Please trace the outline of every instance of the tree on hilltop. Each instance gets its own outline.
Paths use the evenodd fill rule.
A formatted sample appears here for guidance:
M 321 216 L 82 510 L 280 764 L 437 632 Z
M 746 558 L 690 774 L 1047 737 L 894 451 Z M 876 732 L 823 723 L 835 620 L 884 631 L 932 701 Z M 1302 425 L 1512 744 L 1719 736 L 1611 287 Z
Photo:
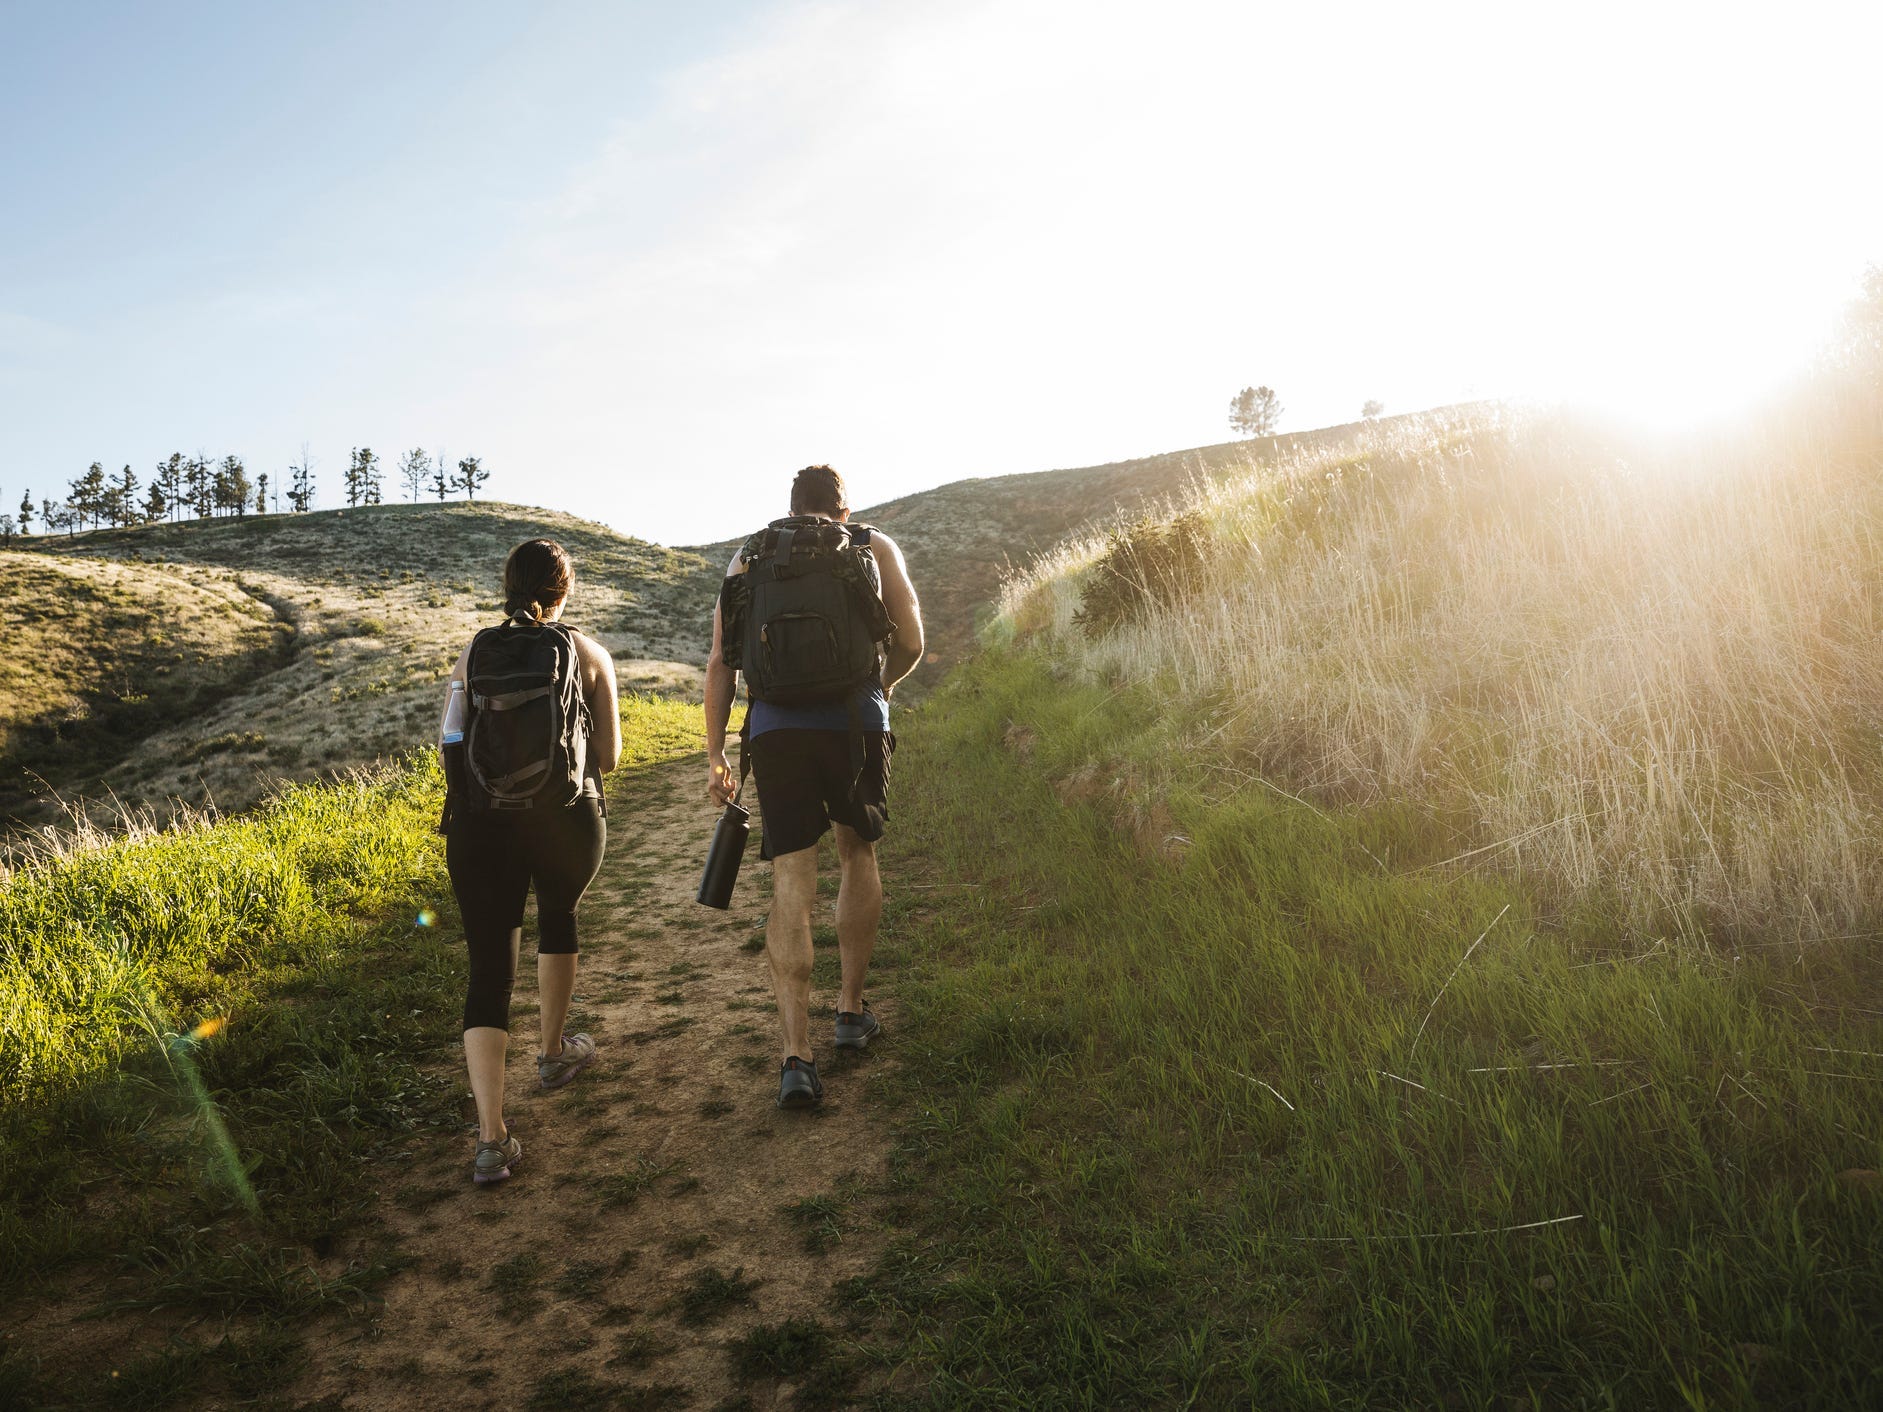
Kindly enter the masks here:
M 141 507 L 138 500 L 140 483 L 131 466 L 127 464 L 122 467 L 110 492 L 113 523 L 123 526 L 137 524 L 141 517 Z
M 145 520 L 152 523 L 163 520 L 171 512 L 172 503 L 165 494 L 162 478 L 154 478 L 149 485 L 142 510 Z
M 1362 404 L 1361 415 L 1362 419 L 1371 421 L 1377 419 L 1385 410 L 1383 403 L 1376 399 L 1369 399 Z
M 158 463 L 153 472 L 152 489 L 158 491 L 167 508 L 167 513 L 174 517 L 184 506 L 184 476 L 185 460 L 181 453 L 172 453 L 167 459 Z
M 1859 296 L 1846 308 L 1843 345 L 1837 351 L 1846 365 L 1861 369 L 1873 369 L 1883 376 L 1883 266 L 1872 265 L 1867 268 L 1862 278 Z
M 224 458 L 217 470 L 215 481 L 215 498 L 217 507 L 228 511 L 239 517 L 245 517 L 249 506 L 252 487 L 242 459 L 231 453 Z
M 291 508 L 296 514 L 310 511 L 314 498 L 313 471 L 314 464 L 309 454 L 308 447 L 304 441 L 301 451 L 300 460 L 289 466 L 290 484 L 288 495 Z
M 211 464 L 204 453 L 200 452 L 185 463 L 184 480 L 187 503 L 197 517 L 205 519 L 210 518 L 215 509 L 214 488 Z
M 78 528 L 87 528 L 94 524 L 103 512 L 105 502 L 106 482 L 101 463 L 93 462 L 85 473 L 69 482 L 69 493 L 66 503 Z
M 442 448 L 435 459 L 430 487 L 441 503 L 447 499 L 452 486 L 452 480 L 449 470 L 449 466 Z
M 11 513 L 0 513 L 0 544 L 9 548 L 16 529 L 14 518 Z
M 1232 429 L 1240 436 L 1263 436 L 1273 432 L 1283 408 L 1275 391 L 1267 386 L 1257 387 L 1246 387 L 1231 400 L 1229 418 Z
M 258 515 L 267 513 L 267 502 L 269 477 L 265 471 L 258 474 L 255 508 Z
M 379 487 L 382 469 L 380 460 L 371 448 L 353 448 L 344 480 L 348 506 L 379 503 Z
M 31 533 L 31 526 L 34 516 L 34 504 L 30 488 L 24 492 L 19 508 L 19 517 L 20 531 L 23 535 Z
M 399 475 L 415 504 L 431 478 L 431 465 L 429 455 L 422 449 L 413 449 L 404 454 L 399 463 Z
M 463 489 L 468 500 L 474 500 L 476 492 L 489 478 L 489 472 L 482 467 L 480 457 L 468 457 L 458 461 L 458 473 L 453 482 L 453 488 Z

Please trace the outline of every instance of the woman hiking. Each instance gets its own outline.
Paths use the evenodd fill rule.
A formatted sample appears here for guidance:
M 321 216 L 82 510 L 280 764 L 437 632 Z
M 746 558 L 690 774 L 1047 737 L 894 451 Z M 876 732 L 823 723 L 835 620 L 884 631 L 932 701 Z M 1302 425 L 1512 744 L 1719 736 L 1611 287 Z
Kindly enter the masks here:
M 595 1043 L 586 1033 L 564 1034 L 577 967 L 576 907 L 601 864 L 606 834 L 601 778 L 618 764 L 621 741 L 612 656 L 592 639 L 559 622 L 574 579 L 571 558 L 558 543 L 540 538 L 516 546 L 504 563 L 505 624 L 479 632 L 465 648 L 451 675 L 444 734 L 447 741 L 447 865 L 470 952 L 468 986 L 463 1018 L 465 1056 L 479 1121 L 473 1181 L 487 1183 L 508 1179 L 523 1150 L 505 1124 L 503 1107 L 509 1016 L 526 896 L 535 888 L 539 934 L 537 961 L 542 1046 L 537 1058 L 538 1083 L 547 1090 L 567 1085 L 595 1057 Z

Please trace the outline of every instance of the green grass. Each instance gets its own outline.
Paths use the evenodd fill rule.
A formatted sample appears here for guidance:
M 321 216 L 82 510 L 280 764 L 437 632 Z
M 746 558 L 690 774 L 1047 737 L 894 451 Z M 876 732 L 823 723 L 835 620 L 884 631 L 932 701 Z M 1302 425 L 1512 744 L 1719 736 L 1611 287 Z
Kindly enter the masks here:
M 59 1290 L 64 1269 L 87 1260 L 100 1275 L 96 1314 L 162 1308 L 239 1322 L 223 1343 L 141 1351 L 106 1389 L 107 1370 L 39 1367 L 30 1329 L 9 1345 L 7 1356 L 70 1399 L 158 1405 L 198 1375 L 247 1397 L 260 1371 L 234 1355 L 270 1328 L 366 1308 L 376 1286 L 407 1261 L 365 1217 L 373 1185 L 361 1172 L 432 1129 L 457 1127 L 463 1081 L 430 1077 L 422 1066 L 454 1054 L 464 979 L 460 934 L 436 833 L 442 786 L 434 754 L 345 782 L 293 788 L 255 814 L 180 832 L 125 838 L 22 870 L 0 886 L 0 1302 Z M 609 788 L 633 788 L 636 771 L 699 749 L 664 704 L 633 697 L 624 705 L 624 733 L 637 747 Z M 511 1263 L 492 1273 L 492 1289 L 510 1306 L 526 1307 L 535 1271 Z M 323 1275 L 318 1263 L 342 1238 L 359 1239 L 342 1275 Z M 283 1380 L 293 1375 L 293 1359 L 274 1359 Z
M 674 759 L 705 750 L 704 715 L 699 704 L 666 697 L 627 692 L 622 699 L 623 734 L 621 768 L 628 770 Z M 736 733 L 744 716 L 740 708 L 733 713 L 728 730 Z
M 129 755 L 143 737 L 200 713 L 281 659 L 292 635 L 263 605 L 232 590 L 209 591 L 173 572 L 147 568 L 128 570 L 47 555 L 0 552 L 0 616 L 9 649 L 0 667 L 0 825 L 48 782 L 66 792 Z
M 1723 1407 L 1768 1397 L 1786 1406 L 1850 1407 L 1883 1400 L 1883 1201 L 1839 1172 L 1883 1168 L 1875 1106 L 1883 1085 L 1883 980 L 1873 939 L 1774 949 L 1619 945 L 1600 909 L 1545 921 L 1509 886 L 1432 869 L 1437 844 L 1394 810 L 1327 815 L 1267 792 L 1225 788 L 1208 753 L 1193 754 L 1161 802 L 1186 846 L 1178 856 L 1137 842 L 1127 791 L 1136 763 L 1168 753 L 1172 727 L 1154 694 L 1073 684 L 1037 657 L 994 654 L 953 683 L 905 731 L 888 876 L 930 859 L 946 904 L 904 942 L 916 979 L 903 985 L 892 1098 L 906 1119 L 896 1173 L 914 1226 L 862 1297 L 903 1321 L 935 1406 L 1468 1406 Z

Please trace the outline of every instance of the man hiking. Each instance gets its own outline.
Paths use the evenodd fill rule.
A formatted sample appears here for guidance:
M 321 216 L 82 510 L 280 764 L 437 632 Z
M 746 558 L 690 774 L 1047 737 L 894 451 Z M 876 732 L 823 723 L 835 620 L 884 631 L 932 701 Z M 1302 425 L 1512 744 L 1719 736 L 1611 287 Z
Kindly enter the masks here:
M 817 890 L 817 841 L 833 826 L 842 876 L 836 909 L 842 980 L 833 1041 L 836 1048 L 864 1048 L 881 1030 L 862 993 L 881 918 L 882 893 L 875 849 L 888 820 L 886 793 L 894 737 L 889 733 L 888 700 L 892 688 L 922 660 L 924 642 L 919 605 L 898 546 L 878 530 L 850 523 L 844 481 L 834 469 L 819 464 L 796 473 L 787 516 L 747 539 L 729 566 L 716 608 L 705 690 L 710 797 L 722 805 L 736 793 L 747 767 L 756 775 L 762 819 L 761 857 L 773 863 L 773 895 L 765 939 L 783 1041 L 779 1107 L 814 1107 L 824 1096 L 810 1036 L 809 994 L 813 963 L 811 912 Z M 725 755 L 726 732 L 739 670 L 745 674 L 749 704 L 737 778 Z

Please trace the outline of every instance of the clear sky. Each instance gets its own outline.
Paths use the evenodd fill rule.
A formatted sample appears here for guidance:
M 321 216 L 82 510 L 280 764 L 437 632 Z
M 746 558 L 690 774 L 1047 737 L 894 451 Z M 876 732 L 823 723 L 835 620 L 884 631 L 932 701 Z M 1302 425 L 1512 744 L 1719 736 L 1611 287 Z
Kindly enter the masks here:
M 492 497 L 563 508 L 666 543 L 724 538 L 774 514 L 793 468 L 830 460 L 863 504 L 957 478 L 1098 462 L 1228 439 L 1227 401 L 1252 382 L 1279 390 L 1285 430 L 1352 419 L 1367 397 L 1398 411 L 1475 395 L 1566 395 L 1681 417 L 1751 394 L 1802 363 L 1883 249 L 1875 54 L 1883 51 L 1883 7 L 1858 5 L 1115 3 L 1111 0 L 882 0 L 878 3 L 388 0 L 293 4 L 0 0 L 0 502 L 62 490 L 92 459 L 145 472 L 169 451 L 235 453 L 275 475 L 309 443 L 330 505 L 350 446 L 370 445 L 389 462 L 412 445 L 483 457 Z

